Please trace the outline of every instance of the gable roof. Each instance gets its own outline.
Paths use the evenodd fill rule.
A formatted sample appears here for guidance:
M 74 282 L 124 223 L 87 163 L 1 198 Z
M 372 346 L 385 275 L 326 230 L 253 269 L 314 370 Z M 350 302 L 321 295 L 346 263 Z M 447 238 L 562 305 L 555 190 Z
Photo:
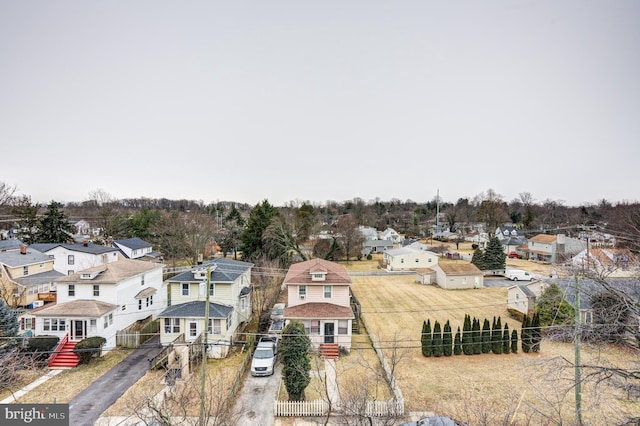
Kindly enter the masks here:
M 310 260 L 292 264 L 289 269 L 282 284 L 351 284 L 352 280 L 345 267 L 337 263 L 318 258 L 315 258 Z M 312 281 L 312 272 L 326 272 L 325 281 Z
M 413 243 L 412 245 L 387 250 L 385 253 L 390 256 L 395 256 L 410 255 L 418 253 L 428 253 L 432 255 L 437 257 L 437 254 L 431 251 L 427 250 L 428 246 L 420 243 Z M 420 248 L 420 246 L 424 246 L 424 249 Z
M 22 245 L 24 245 L 22 241 L 18 239 L 10 239 L 6 240 L 0 240 L 0 251 L 11 250 L 15 250 L 19 249 Z
M 19 277 L 12 280 L 23 286 L 28 287 L 32 286 L 46 283 L 50 283 L 54 281 L 58 278 L 64 276 L 64 274 L 54 270 L 50 270 L 50 271 L 34 274 L 27 276 Z
M 233 282 L 240 276 L 252 268 L 255 264 L 224 258 L 218 258 L 190 268 L 190 270 L 182 272 L 166 280 L 169 282 L 198 282 L 204 280 L 201 278 L 196 278 L 195 275 L 196 271 L 205 270 L 209 267 L 212 267 L 211 276 L 211 282 L 216 283 L 229 282 Z
M 535 236 L 530 238 L 529 237 L 529 241 L 545 243 L 553 243 L 557 241 L 557 235 L 539 234 Z
M 182 303 L 168 307 L 162 312 L 157 317 L 185 318 L 205 318 L 206 301 L 192 301 L 190 302 Z M 209 304 L 209 316 L 212 318 L 226 318 L 233 309 L 232 307 L 211 302 Z
M 150 247 L 153 245 L 137 237 L 133 238 L 124 239 L 118 240 L 114 240 L 113 242 L 118 248 L 122 247 L 126 247 L 132 249 L 138 249 Z
M 443 272 L 448 275 L 483 275 L 483 272 L 472 263 L 460 262 L 455 262 L 451 263 L 447 262 L 448 263 L 440 263 L 435 267 L 439 267 Z
M 57 247 L 62 247 L 68 250 L 97 255 L 118 251 L 118 248 L 104 246 L 92 243 L 77 243 L 73 244 L 57 243 L 38 243 L 32 244 L 29 247 L 39 251 L 45 253 Z
M 162 265 L 138 260 L 122 259 L 117 261 L 102 264 L 94 267 L 88 268 L 73 274 L 61 277 L 55 280 L 56 282 L 75 283 L 96 283 L 113 284 L 118 283 L 124 280 L 144 273 L 156 269 L 162 269 Z M 81 274 L 96 273 L 97 275 L 92 279 L 82 279 Z
M 47 317 L 89 317 L 98 318 L 118 308 L 118 305 L 117 305 L 96 300 L 90 300 L 83 299 L 57 304 L 51 304 L 51 306 L 46 305 L 41 309 L 36 312 L 33 312 L 33 315 Z

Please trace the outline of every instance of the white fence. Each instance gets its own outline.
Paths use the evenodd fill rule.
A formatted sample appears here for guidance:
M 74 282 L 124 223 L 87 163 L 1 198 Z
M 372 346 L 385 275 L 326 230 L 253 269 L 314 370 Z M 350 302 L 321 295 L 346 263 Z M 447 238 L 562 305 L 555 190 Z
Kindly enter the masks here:
M 332 408 L 338 413 L 342 413 L 348 415 L 365 415 L 371 417 L 392 417 L 404 415 L 404 400 L 396 401 L 392 400 L 386 401 L 375 401 L 355 401 L 352 403 L 341 402 L 339 406 Z M 320 399 L 311 401 L 275 401 L 274 412 L 275 416 L 317 416 L 323 416 L 327 414 L 329 407 L 328 403 L 323 400 Z

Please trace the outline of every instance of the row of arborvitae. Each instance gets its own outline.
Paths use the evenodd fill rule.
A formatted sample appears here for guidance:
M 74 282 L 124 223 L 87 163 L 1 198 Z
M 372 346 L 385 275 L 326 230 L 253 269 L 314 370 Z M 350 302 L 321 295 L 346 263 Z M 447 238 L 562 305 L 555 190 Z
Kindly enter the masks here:
M 489 353 L 499 354 L 518 353 L 518 334 L 515 329 L 510 333 L 506 322 L 503 329 L 500 317 L 494 317 L 491 327 L 488 319 L 485 319 L 481 330 L 479 319 L 473 318 L 466 314 L 462 333 L 459 326 L 453 338 L 450 323 L 448 319 L 443 328 L 436 319 L 432 330 L 430 320 L 423 322 L 421 341 L 422 354 L 426 357 L 435 357 L 465 354 L 469 355 Z M 525 315 L 522 326 L 521 345 L 523 352 L 539 352 L 541 336 L 538 314 L 534 314 L 531 318 Z

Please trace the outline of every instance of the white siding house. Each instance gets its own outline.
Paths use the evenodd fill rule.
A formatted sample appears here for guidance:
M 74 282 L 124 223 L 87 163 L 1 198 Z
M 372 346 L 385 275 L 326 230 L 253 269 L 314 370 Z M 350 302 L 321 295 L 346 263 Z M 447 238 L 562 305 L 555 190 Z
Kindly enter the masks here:
M 120 259 L 119 253 L 118 249 L 86 242 L 86 243 L 65 244 L 51 243 L 41 243 L 33 244 L 29 247 L 39 251 L 55 259 L 53 269 L 65 275 L 70 275 L 76 272 L 107 263 L 116 261 Z
M 442 289 L 474 289 L 483 288 L 484 284 L 484 279 L 483 272 L 474 265 L 463 261 L 459 261 L 454 263 L 442 263 L 435 266 L 436 276 L 436 282 Z
M 383 255 L 383 259 L 387 266 L 387 270 L 391 271 L 404 270 L 412 270 L 426 268 L 432 268 L 438 264 L 438 256 L 436 253 L 422 249 L 415 243 L 409 246 L 386 250 Z

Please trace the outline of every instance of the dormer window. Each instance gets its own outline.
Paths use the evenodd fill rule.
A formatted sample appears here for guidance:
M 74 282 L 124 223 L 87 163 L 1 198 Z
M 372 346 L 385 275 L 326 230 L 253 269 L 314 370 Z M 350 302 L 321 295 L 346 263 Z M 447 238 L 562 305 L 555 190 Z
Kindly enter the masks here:
M 311 272 L 311 275 L 312 281 L 325 281 L 326 277 L 326 272 Z

